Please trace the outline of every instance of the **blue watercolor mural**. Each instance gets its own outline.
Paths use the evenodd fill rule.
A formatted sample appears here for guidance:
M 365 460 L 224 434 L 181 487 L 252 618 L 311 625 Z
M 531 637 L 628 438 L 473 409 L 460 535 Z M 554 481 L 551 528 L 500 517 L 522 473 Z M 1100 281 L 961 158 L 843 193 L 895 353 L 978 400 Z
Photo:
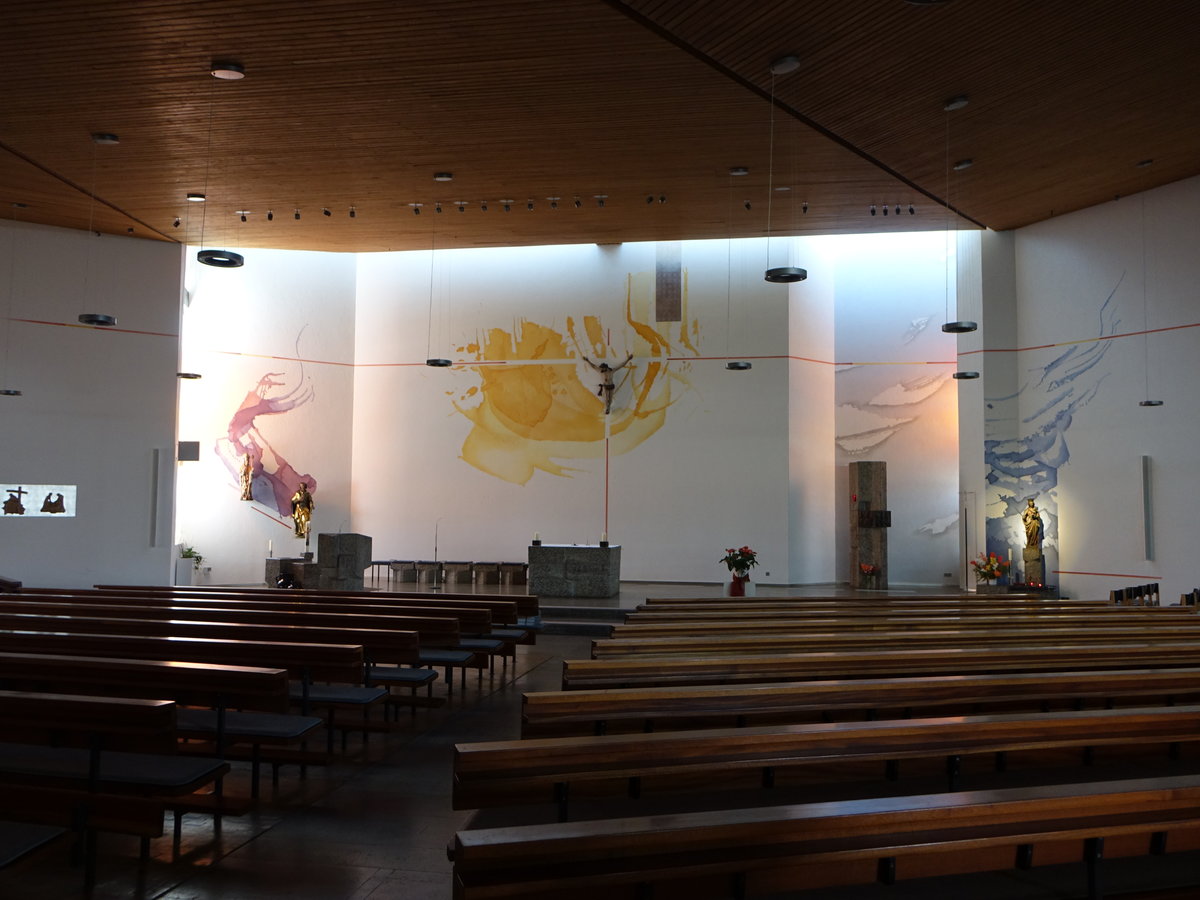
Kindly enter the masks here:
M 1073 345 L 1043 365 L 1027 369 L 1028 380 L 1011 395 L 987 399 L 987 434 L 983 448 L 987 470 L 987 551 L 1002 554 L 1010 548 L 1023 546 L 1025 541 L 1021 513 L 1027 498 L 1035 498 L 1043 519 L 1043 550 L 1057 552 L 1058 532 L 1057 472 L 1071 459 L 1067 436 L 1076 413 L 1096 396 L 1109 373 L 1099 366 L 1110 348 L 1119 322 L 1114 301 L 1124 274 L 1099 309 L 1096 338 Z M 1018 409 L 1035 409 L 1017 421 Z M 989 437 L 1016 432 L 1015 436 Z

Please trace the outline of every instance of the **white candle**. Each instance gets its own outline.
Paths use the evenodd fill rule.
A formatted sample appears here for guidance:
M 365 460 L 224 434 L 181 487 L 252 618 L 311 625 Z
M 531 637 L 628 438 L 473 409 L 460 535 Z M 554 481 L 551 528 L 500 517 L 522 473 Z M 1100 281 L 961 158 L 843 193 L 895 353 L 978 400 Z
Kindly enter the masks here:
M 540 540 L 540 537 L 538 532 L 534 532 L 532 540 L 536 542 Z
M 607 532 L 602 532 L 600 539 L 601 542 L 604 543 L 608 541 L 608 537 Z
M 268 557 L 273 559 L 273 543 L 270 539 L 268 542 Z
M 1012 560 L 1012 550 L 1010 547 L 1008 550 L 1008 559 L 1010 563 Z

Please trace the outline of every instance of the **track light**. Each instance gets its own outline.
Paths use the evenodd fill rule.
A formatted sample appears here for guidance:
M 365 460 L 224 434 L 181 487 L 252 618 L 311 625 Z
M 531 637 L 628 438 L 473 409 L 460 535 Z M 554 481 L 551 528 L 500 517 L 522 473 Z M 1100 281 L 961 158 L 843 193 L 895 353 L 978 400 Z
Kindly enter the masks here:
M 869 211 L 871 216 L 875 216 L 877 211 L 876 206 L 873 204 L 869 207 Z
M 915 215 L 915 209 L 914 205 L 910 204 L 908 208 L 908 211 L 910 215 Z
M 666 203 L 667 199 L 665 195 L 660 195 L 659 198 L 659 204 L 661 205 Z
M 349 218 L 356 218 L 356 209 L 353 205 L 349 209 Z
M 885 204 L 882 208 L 882 212 L 884 216 L 890 215 L 889 214 L 889 207 Z
M 296 220 L 300 220 L 301 216 L 300 208 L 296 208 L 294 211 L 294 219 Z
M 466 201 L 457 201 L 456 203 L 458 211 L 461 213 L 465 212 L 466 205 Z
M 901 205 L 897 204 L 894 211 L 898 217 L 901 213 Z
M 439 214 L 442 213 L 442 206 L 440 201 L 435 201 L 435 212 Z
M 558 202 L 560 198 L 556 196 L 552 196 L 547 198 L 549 202 L 551 209 L 556 210 L 558 209 Z
M 646 202 L 649 206 L 650 205 L 654 203 L 654 198 L 651 194 L 646 197 Z
M 511 206 L 514 200 L 508 199 L 503 199 L 499 201 L 502 205 L 503 211 L 507 213 L 511 211 Z
M 179 227 L 181 223 L 181 219 L 179 217 L 175 217 L 173 223 L 173 227 L 177 228 Z
M 809 207 L 808 201 L 802 201 L 802 214 L 807 214 Z
M 333 215 L 332 214 L 329 208 L 322 208 L 322 214 L 327 217 L 331 217 Z
M 268 210 L 266 217 L 267 221 L 273 221 L 274 216 L 273 211 L 274 210 Z
M 423 204 L 418 202 L 416 203 L 409 203 L 409 206 L 412 208 L 414 215 L 420 215 L 421 209 Z
M 532 211 L 534 208 L 534 203 L 532 199 L 531 199 L 527 201 L 527 210 Z
M 241 210 L 236 212 L 239 217 L 241 222 L 243 223 L 247 222 L 248 212 L 250 212 L 245 210 Z
M 603 208 L 605 207 L 605 202 L 608 195 L 604 195 L 593 195 L 597 201 L 598 207 Z
M 752 209 L 752 205 L 750 200 L 746 199 L 744 202 L 744 209 L 748 211 Z
M 481 201 L 480 208 L 481 211 L 484 212 L 488 211 L 488 205 L 486 199 L 485 201 Z
M 573 202 L 576 209 L 582 207 L 582 201 L 579 197 L 575 197 Z

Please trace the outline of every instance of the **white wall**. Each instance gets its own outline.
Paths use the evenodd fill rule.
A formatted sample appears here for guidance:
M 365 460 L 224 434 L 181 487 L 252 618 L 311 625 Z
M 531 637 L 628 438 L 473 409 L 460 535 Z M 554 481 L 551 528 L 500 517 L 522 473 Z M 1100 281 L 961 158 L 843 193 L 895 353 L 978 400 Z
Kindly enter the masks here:
M 23 397 L 0 397 L 0 489 L 21 483 L 78 485 L 78 513 L 75 518 L 0 516 L 0 572 L 32 586 L 74 586 L 103 582 L 165 582 L 172 569 L 171 512 L 181 260 L 179 248 L 174 244 L 3 222 L 0 233 L 0 315 L 10 319 L 0 334 L 0 354 L 7 352 L 5 387 L 23 390 Z M 77 317 L 86 311 L 117 316 L 114 330 L 78 326 Z
M 1200 282 L 1200 256 L 1195 252 L 1200 231 L 1193 212 L 1200 207 L 1200 179 L 1192 179 L 1021 229 L 1015 239 L 1018 308 L 1017 361 L 1021 438 L 1002 465 L 1020 457 L 1028 474 L 1016 483 L 1033 495 L 1047 516 L 1048 563 L 1065 594 L 1087 598 L 1105 597 L 1110 588 L 1158 580 L 1168 600 L 1197 586 L 1192 522 L 1200 497 L 1200 487 L 1195 476 L 1195 445 L 1200 399 L 1193 387 L 1197 374 L 1198 325 L 1194 286 Z M 1140 456 L 1152 459 L 1154 558 L 1147 560 L 1143 541 Z M 1165 403 L 1156 409 L 1138 406 L 1148 395 Z M 1016 527 L 992 518 L 988 531 Z
M 350 506 L 353 403 L 355 255 L 247 250 L 245 267 L 229 270 L 206 267 L 189 258 L 181 367 L 203 375 L 202 380 L 181 382 L 180 439 L 200 442 L 200 461 L 178 463 L 178 542 L 193 546 L 203 557 L 211 583 L 261 584 L 269 547 L 276 556 L 300 556 L 306 543 L 294 536 L 287 502 L 302 477 L 308 479 L 314 499 L 311 550 L 315 553 L 318 532 L 354 531 Z M 247 448 L 258 463 L 252 501 L 242 501 L 236 471 Z M 244 430 L 236 426 L 238 410 L 247 404 L 261 404 L 261 411 Z M 273 491 L 270 475 L 279 479 L 278 492 Z

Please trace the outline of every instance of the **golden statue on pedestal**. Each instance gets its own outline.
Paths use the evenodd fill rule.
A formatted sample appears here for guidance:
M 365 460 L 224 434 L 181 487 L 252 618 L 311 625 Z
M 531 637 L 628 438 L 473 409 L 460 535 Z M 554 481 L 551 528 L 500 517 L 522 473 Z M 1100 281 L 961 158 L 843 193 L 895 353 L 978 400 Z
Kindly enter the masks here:
M 314 501 L 312 496 L 309 492 L 307 482 L 301 482 L 297 490 L 291 498 L 292 517 L 294 522 L 294 532 L 296 537 L 308 537 L 312 511 L 314 507 Z
M 1033 498 L 1028 498 L 1027 507 L 1022 513 L 1026 537 L 1026 547 L 1039 547 L 1042 527 L 1042 520 Z

